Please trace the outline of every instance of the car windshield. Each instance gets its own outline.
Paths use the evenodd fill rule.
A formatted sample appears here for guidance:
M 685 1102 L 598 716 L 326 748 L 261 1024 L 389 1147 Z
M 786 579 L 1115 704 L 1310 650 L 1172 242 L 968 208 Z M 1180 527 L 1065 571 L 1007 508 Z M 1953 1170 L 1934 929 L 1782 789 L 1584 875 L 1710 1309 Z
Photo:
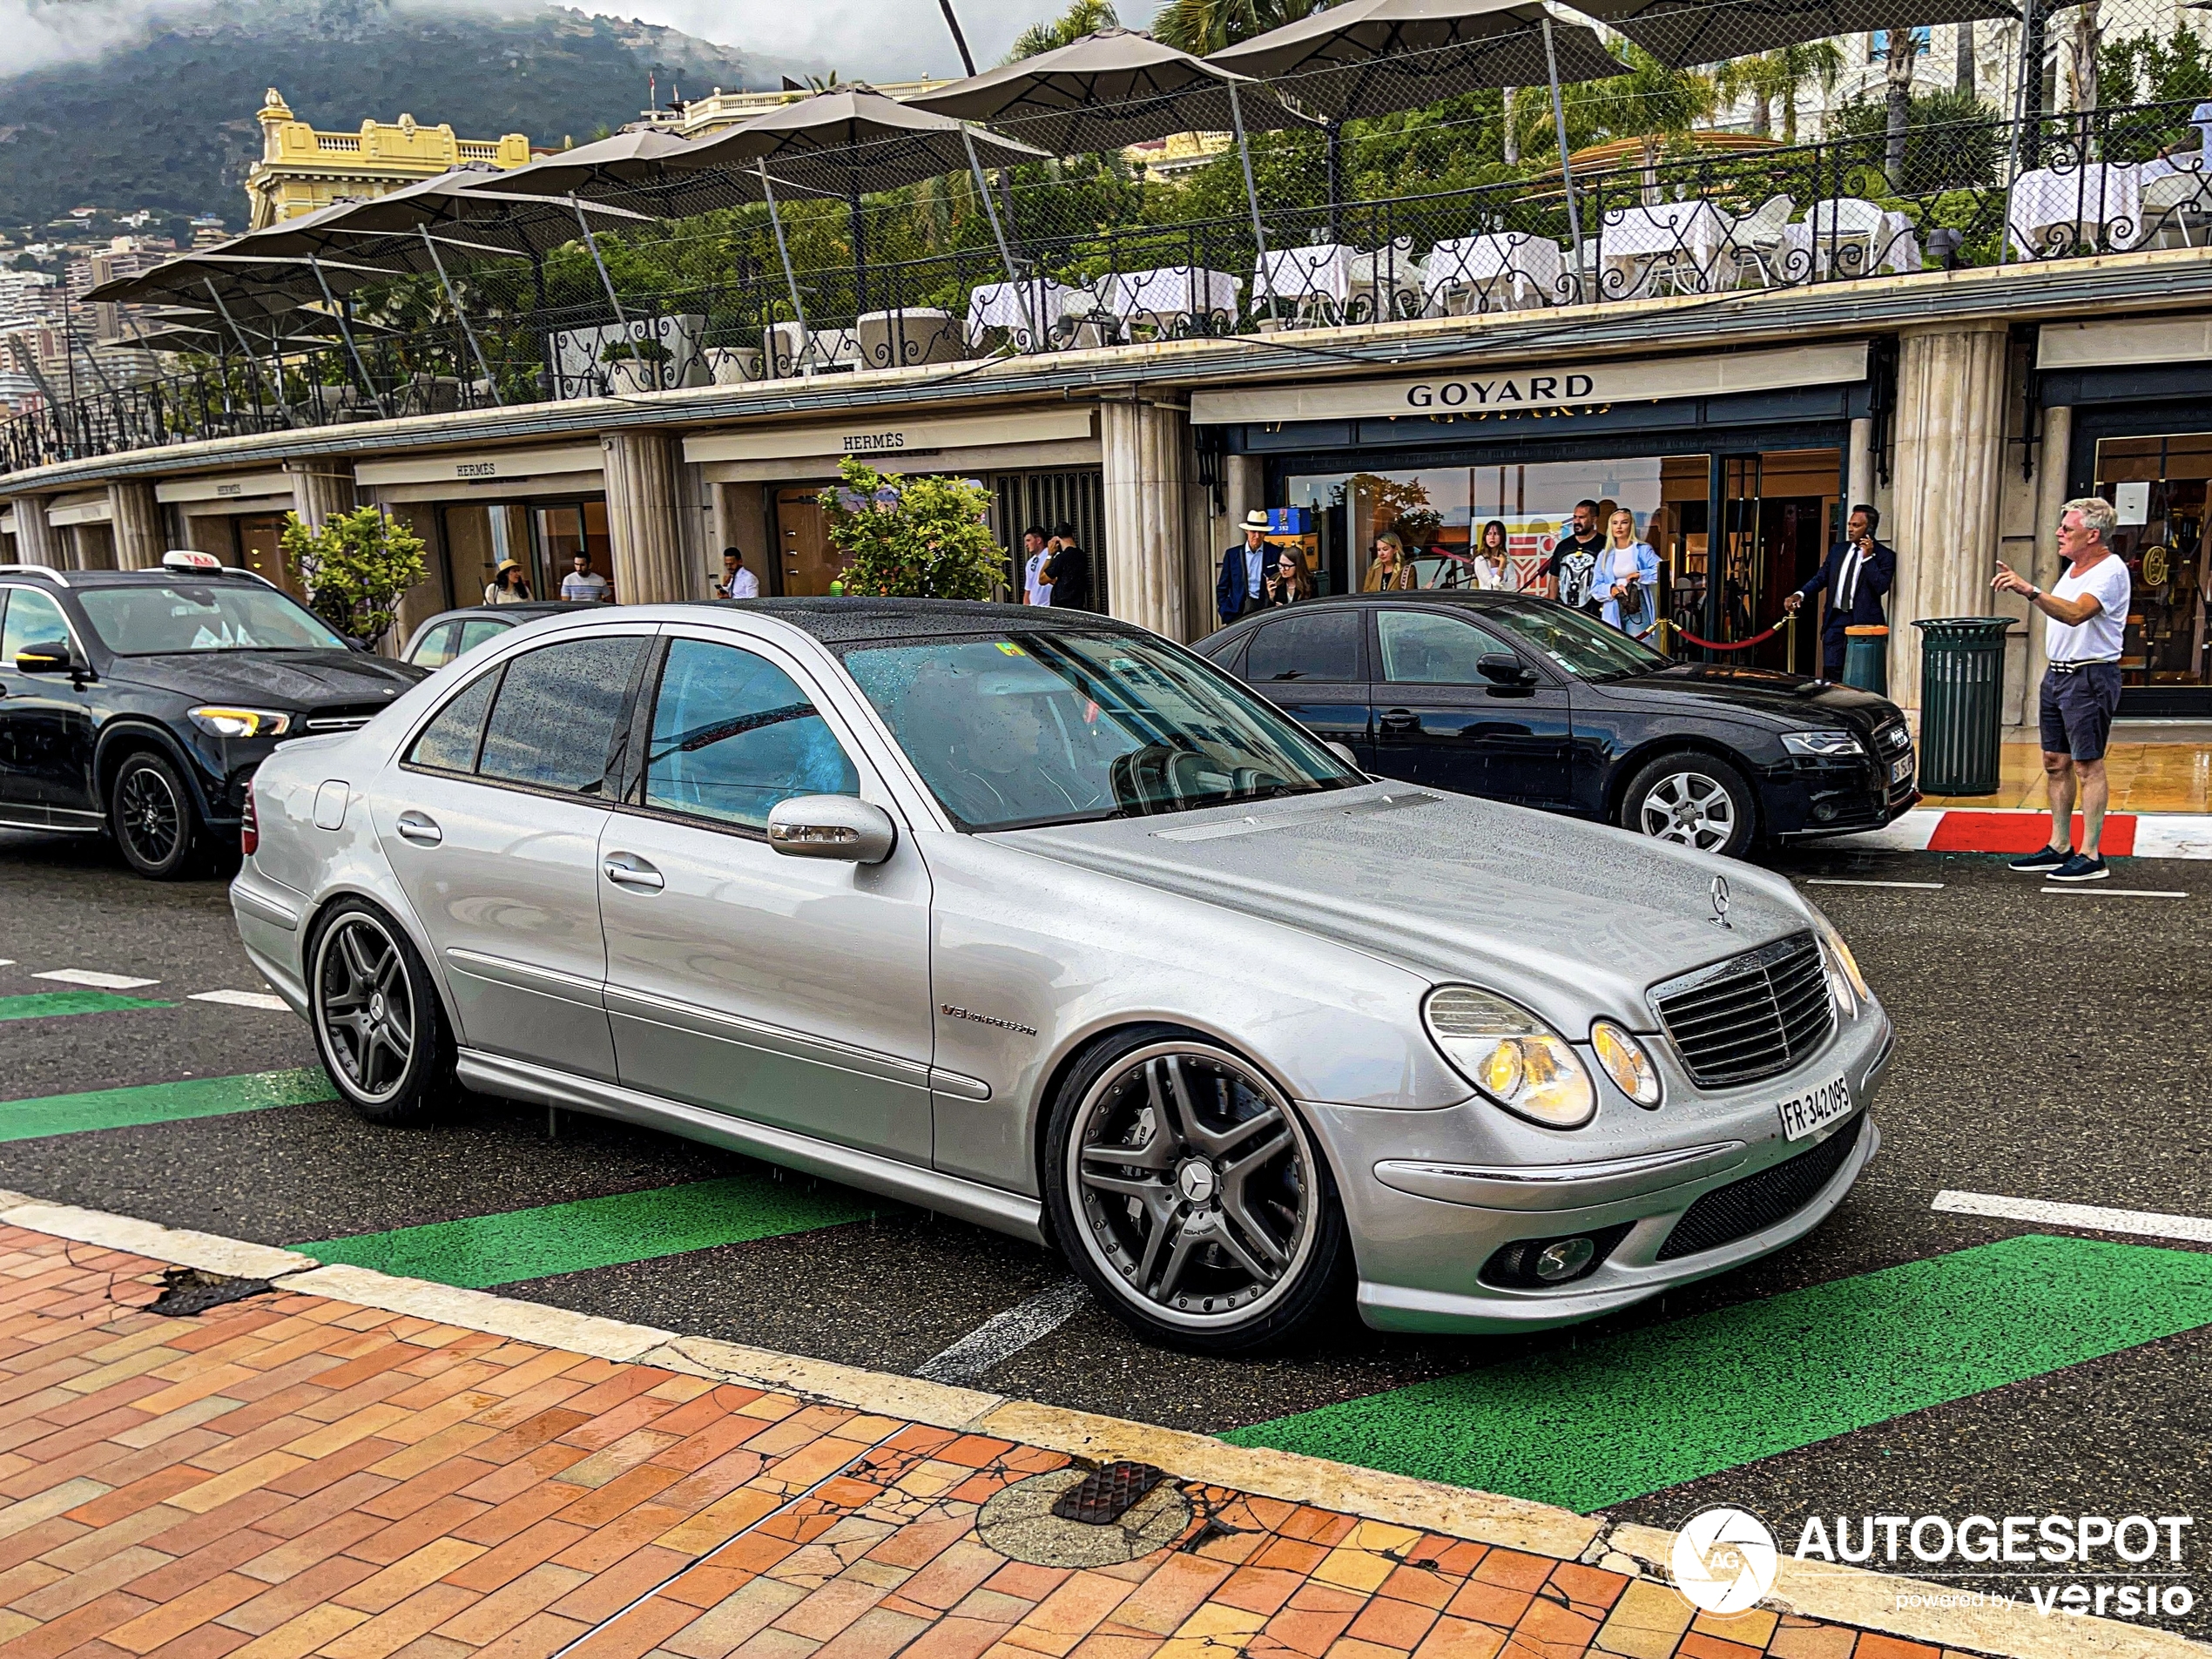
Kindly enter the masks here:
M 1266 704 L 1187 653 L 1160 642 L 1123 636 L 1042 631 L 850 649 L 845 666 L 888 724 L 937 799 L 964 828 L 984 831 L 1174 812 L 1229 802 L 1352 787 L 1366 779 Z
M 1484 624 L 1510 633 L 1571 676 L 1587 681 L 1602 681 L 1658 671 L 1670 665 L 1670 659 L 1624 633 L 1568 607 L 1548 601 L 1529 600 L 1516 604 L 1487 608 L 1480 613 Z
M 111 652 L 124 656 L 231 651 L 343 651 L 347 642 L 287 595 L 255 583 L 232 581 L 202 583 L 180 581 L 157 584 L 89 587 L 82 590 L 80 602 L 91 627 Z

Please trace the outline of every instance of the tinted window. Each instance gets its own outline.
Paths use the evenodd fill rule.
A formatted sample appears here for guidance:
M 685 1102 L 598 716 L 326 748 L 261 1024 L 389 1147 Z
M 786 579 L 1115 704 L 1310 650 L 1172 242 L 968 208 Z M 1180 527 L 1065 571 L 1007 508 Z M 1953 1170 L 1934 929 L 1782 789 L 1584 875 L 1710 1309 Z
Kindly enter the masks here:
M 426 668 L 435 669 L 452 660 L 457 653 L 454 644 L 461 625 L 457 623 L 446 623 L 433 628 L 418 643 L 410 658 L 411 662 Z
M 18 587 L 9 593 L 3 624 L 0 624 L 0 663 L 11 669 L 19 652 L 30 645 L 68 640 L 70 631 L 57 603 L 45 593 Z
M 112 652 L 125 656 L 239 650 L 346 650 L 345 640 L 289 597 L 259 582 L 231 579 L 202 584 L 185 582 L 97 588 L 86 590 L 79 599 L 93 631 Z
M 1383 679 L 1393 684 L 1471 685 L 1481 683 L 1476 663 L 1485 654 L 1513 654 L 1507 646 L 1477 626 L 1452 615 L 1406 610 L 1383 610 L 1378 617 Z
M 446 771 L 466 772 L 474 770 L 486 714 L 500 678 L 497 671 L 482 675 L 443 707 L 416 739 L 407 759 L 410 764 Z
M 1334 610 L 1273 621 L 1260 629 L 1251 644 L 1245 677 L 1255 685 L 1283 681 L 1356 681 L 1364 678 L 1360 664 L 1358 610 Z
M 858 774 L 806 692 L 778 667 L 748 651 L 680 637 L 671 644 L 661 675 L 644 780 L 645 805 L 765 829 L 770 810 L 780 800 L 805 794 L 858 794 Z
M 508 631 L 510 624 L 502 622 L 480 618 L 469 618 L 460 624 L 460 637 L 454 655 L 464 655 L 479 645 L 499 637 Z
M 509 661 L 487 726 L 477 771 L 484 778 L 588 795 L 603 790 L 616 724 L 642 640 L 633 637 L 575 640 L 543 647 Z

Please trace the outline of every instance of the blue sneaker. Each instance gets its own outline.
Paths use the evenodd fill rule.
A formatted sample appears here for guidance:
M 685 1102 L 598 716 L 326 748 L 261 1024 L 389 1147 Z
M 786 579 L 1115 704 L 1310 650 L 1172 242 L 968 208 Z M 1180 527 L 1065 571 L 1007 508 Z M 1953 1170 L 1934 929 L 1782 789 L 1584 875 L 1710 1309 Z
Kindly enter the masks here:
M 2060 865 L 2049 872 L 2047 880 L 2061 882 L 2082 882 L 2106 879 L 2108 874 L 2107 864 L 2102 858 L 2090 859 L 2078 853 L 2069 857 Z
M 2040 874 L 2048 874 L 2058 871 L 2075 857 L 2071 847 L 2057 848 L 2047 846 L 2033 853 L 2009 860 L 2008 868 L 2016 873 Z

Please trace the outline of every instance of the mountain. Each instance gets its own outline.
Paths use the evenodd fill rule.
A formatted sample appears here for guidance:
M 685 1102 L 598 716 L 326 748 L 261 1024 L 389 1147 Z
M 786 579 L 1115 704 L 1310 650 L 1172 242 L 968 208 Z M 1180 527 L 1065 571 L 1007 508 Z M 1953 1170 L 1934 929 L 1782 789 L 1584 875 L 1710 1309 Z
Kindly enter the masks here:
M 237 230 L 246 219 L 243 179 L 261 147 L 254 115 L 268 86 L 278 87 L 299 118 L 325 130 L 351 130 L 366 118 L 395 120 L 402 111 L 475 139 L 521 131 L 539 145 L 555 145 L 636 118 L 655 74 L 659 93 L 772 86 L 794 67 L 664 28 L 522 0 L 508 4 L 386 0 L 47 0 L 31 10 L 41 20 L 78 21 L 77 57 L 11 74 L 0 66 L 0 226 L 37 226 L 79 204 L 218 213 Z

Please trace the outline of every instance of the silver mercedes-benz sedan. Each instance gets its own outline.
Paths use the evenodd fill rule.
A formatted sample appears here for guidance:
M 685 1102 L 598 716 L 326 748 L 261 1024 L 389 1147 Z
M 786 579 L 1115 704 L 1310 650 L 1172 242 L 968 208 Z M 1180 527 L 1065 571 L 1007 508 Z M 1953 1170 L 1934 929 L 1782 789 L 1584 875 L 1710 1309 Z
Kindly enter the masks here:
M 1349 1281 L 1370 1325 L 1406 1331 L 1527 1331 L 1591 1318 L 1791 1244 L 1835 1209 L 1879 1144 L 1866 1109 L 1893 1038 L 1844 940 L 1786 880 L 1749 866 L 1550 815 L 1370 778 L 1204 660 L 1143 630 L 1082 613 L 930 602 L 795 600 L 623 609 L 528 624 L 432 676 L 356 733 L 286 744 L 256 774 L 233 910 L 253 961 L 307 1021 L 333 1079 L 363 1116 L 397 1125 L 430 1110 L 455 1086 L 650 1124 L 1057 1246 L 1109 1306 L 1155 1339 L 1221 1352 L 1278 1339 L 1327 1308 Z

